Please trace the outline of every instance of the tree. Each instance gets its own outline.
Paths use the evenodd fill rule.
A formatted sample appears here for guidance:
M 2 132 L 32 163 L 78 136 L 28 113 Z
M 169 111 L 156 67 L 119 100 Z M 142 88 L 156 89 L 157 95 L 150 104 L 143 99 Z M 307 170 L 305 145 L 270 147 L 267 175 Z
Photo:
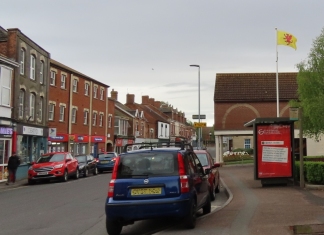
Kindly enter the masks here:
M 311 137 L 315 137 L 315 139 L 319 139 L 320 135 L 324 133 L 324 28 L 323 28 L 320 35 L 313 41 L 313 45 L 308 56 L 308 59 L 301 62 L 297 66 L 299 71 L 297 76 L 298 90 L 299 99 L 298 103 L 294 102 L 291 102 L 292 105 L 298 105 L 303 108 L 303 128 L 305 135 Z

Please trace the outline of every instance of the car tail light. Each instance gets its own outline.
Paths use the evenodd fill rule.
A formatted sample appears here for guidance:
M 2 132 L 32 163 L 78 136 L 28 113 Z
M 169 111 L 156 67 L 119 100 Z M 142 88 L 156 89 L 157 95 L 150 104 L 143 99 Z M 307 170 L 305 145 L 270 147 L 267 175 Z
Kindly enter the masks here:
M 120 159 L 121 158 L 117 157 L 116 160 L 113 170 L 111 179 L 109 183 L 108 190 L 108 198 L 112 198 L 114 193 L 114 189 L 115 181 L 117 177 L 118 166 L 119 164 Z
M 99 162 L 99 158 L 95 158 L 95 161 L 98 163 Z
M 179 152 L 178 155 L 178 163 L 180 179 L 180 185 L 181 193 L 188 193 L 189 191 L 189 185 L 188 176 L 186 174 L 185 167 L 182 155 Z

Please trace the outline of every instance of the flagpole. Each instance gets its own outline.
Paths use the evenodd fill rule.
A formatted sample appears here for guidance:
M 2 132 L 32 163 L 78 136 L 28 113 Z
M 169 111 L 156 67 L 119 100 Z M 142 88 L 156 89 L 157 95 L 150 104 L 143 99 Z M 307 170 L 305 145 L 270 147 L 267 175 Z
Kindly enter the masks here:
M 278 40 L 277 28 L 275 28 L 276 32 L 276 93 L 277 109 L 277 117 L 279 117 L 279 91 L 278 76 L 278 44 L 277 40 Z

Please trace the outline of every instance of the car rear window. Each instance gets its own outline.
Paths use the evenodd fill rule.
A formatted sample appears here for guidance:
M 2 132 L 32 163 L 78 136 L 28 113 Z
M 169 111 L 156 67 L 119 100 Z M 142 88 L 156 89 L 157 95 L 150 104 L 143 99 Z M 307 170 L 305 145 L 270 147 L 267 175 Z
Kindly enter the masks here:
M 159 176 L 174 175 L 178 175 L 178 164 L 176 156 L 172 153 L 165 152 L 161 153 L 155 153 L 149 152 L 151 153 L 132 153 L 125 155 L 121 156 L 121 160 L 120 164 L 118 168 L 118 178 L 123 178 L 141 176 Z
M 208 166 L 208 163 L 207 154 L 203 153 L 196 153 L 196 154 L 200 161 L 203 167 L 204 166 Z
M 108 153 L 104 154 L 98 154 L 99 159 L 101 160 L 114 158 L 115 156 L 115 154 L 113 153 Z
M 74 157 L 78 160 L 78 162 L 82 163 L 86 163 L 87 161 L 87 159 L 85 155 L 83 156 L 78 156 Z

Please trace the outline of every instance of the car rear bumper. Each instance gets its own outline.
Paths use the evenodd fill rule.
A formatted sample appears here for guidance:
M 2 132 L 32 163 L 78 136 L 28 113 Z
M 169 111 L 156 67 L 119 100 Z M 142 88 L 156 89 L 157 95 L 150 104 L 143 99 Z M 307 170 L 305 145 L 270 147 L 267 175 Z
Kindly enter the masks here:
M 106 171 L 113 170 L 114 166 L 115 165 L 97 165 L 97 169 L 100 170 L 104 171 L 105 170 Z
M 162 217 L 171 217 L 180 218 L 185 216 L 189 213 L 190 205 L 190 198 L 166 199 L 155 201 L 149 200 L 131 201 L 133 202 L 125 201 L 115 201 L 111 199 L 107 199 L 106 206 L 106 213 L 107 219 L 111 220 L 132 221 L 148 219 Z

